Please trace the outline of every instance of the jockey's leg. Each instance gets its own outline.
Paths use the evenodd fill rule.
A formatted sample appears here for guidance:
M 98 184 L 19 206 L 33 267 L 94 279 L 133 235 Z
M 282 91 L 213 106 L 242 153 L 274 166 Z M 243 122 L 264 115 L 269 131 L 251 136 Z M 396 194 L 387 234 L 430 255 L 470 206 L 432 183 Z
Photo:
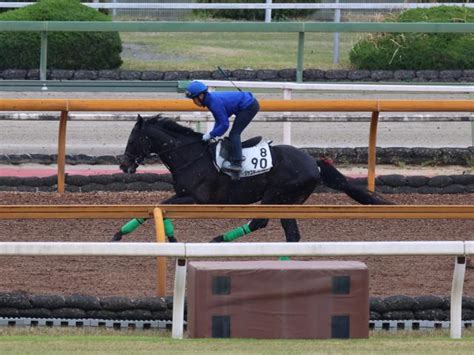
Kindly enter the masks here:
M 267 226 L 269 219 L 252 219 L 250 222 L 225 233 L 214 238 L 209 242 L 229 242 L 241 237 L 244 235 L 249 234 L 254 231 L 260 229 L 264 228 Z
M 232 150 L 230 156 L 230 160 L 231 164 L 228 169 L 237 171 L 241 170 L 242 161 L 243 159 L 242 154 L 241 139 L 241 135 L 243 131 L 249 124 L 255 116 L 259 110 L 259 105 L 257 100 L 248 108 L 238 113 L 235 119 L 231 129 L 229 133 L 229 139 L 232 144 Z

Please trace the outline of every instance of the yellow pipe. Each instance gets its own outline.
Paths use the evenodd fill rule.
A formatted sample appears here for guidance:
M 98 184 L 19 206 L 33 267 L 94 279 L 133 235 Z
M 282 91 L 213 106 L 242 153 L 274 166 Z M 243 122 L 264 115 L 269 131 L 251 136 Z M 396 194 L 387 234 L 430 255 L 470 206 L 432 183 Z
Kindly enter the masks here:
M 363 218 L 379 218 L 380 214 L 387 218 L 399 218 L 398 216 L 404 215 L 400 218 L 422 218 L 463 219 L 474 219 L 474 205 L 338 205 L 109 205 L 0 205 L 0 220 L 12 219 L 120 219 L 137 217 L 138 218 L 153 218 L 155 209 L 161 211 L 161 215 L 173 219 L 186 219 L 207 218 L 211 219 L 254 218 L 283 218 L 287 219 L 328 218 L 354 218 L 359 215 Z M 162 233 L 160 238 L 164 239 L 164 225 L 160 227 L 163 222 L 157 226 L 156 231 Z M 157 222 L 163 221 L 158 217 Z
M 157 257 L 157 295 L 163 298 L 166 294 L 166 279 L 167 257 Z M 165 231 L 164 227 L 162 210 L 159 208 L 154 208 L 153 213 L 155 222 L 156 232 L 156 239 L 157 243 L 166 243 L 165 236 Z
M 474 112 L 474 100 L 344 100 L 260 100 L 261 111 L 321 112 L 341 111 L 396 112 Z M 84 99 L 0 99 L 0 111 L 110 111 L 138 112 L 151 111 L 157 112 L 162 111 L 194 111 L 207 110 L 196 106 L 189 99 L 162 100 L 106 100 L 98 99 L 92 100 Z
M 379 111 L 382 112 L 474 112 L 474 100 L 379 100 Z
M 66 147 L 65 149 L 66 143 L 66 128 L 67 124 L 68 112 L 66 111 L 61 111 L 59 126 L 58 139 L 58 148 L 57 183 L 57 189 L 59 193 L 64 193 L 65 189 L 65 163 Z
M 368 190 L 374 193 L 375 189 L 375 177 L 376 155 L 376 148 L 377 128 L 378 124 L 379 112 L 375 110 L 372 114 L 370 126 L 369 140 L 368 155 Z

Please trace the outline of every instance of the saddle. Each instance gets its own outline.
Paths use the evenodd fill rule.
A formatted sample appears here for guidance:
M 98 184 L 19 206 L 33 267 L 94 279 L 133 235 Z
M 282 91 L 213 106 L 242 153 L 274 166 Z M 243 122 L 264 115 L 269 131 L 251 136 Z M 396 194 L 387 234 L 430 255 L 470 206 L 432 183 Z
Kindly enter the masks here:
M 263 140 L 262 136 L 257 136 L 242 142 L 242 154 L 244 159 L 242 163 L 242 170 L 239 174 L 225 169 L 225 167 L 228 163 L 232 146 L 230 141 L 227 137 L 217 142 L 212 148 L 214 151 L 212 155 L 217 170 L 228 175 L 233 179 L 238 179 L 243 177 L 247 177 L 265 173 L 269 171 L 273 166 L 270 146 L 271 141 Z

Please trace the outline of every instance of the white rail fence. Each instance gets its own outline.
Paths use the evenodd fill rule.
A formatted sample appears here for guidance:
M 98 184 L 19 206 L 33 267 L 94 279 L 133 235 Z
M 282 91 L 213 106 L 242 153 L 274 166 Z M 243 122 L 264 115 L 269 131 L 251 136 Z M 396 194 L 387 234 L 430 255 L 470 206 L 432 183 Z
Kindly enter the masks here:
M 433 84 L 429 85 L 423 84 L 373 84 L 329 83 L 311 83 L 279 82 L 249 81 L 237 81 L 232 83 L 228 80 L 200 80 L 211 88 L 230 88 L 236 86 L 243 88 L 282 90 L 284 99 L 291 99 L 291 95 L 292 91 L 303 91 L 342 92 L 360 92 L 383 93 L 427 93 L 440 94 L 444 93 L 457 94 L 474 94 L 474 84 L 458 85 L 453 85 Z
M 315 83 L 309 84 L 290 82 L 277 82 L 237 81 L 232 83 L 228 80 L 200 80 L 208 86 L 210 91 L 222 88 L 232 88 L 236 86 L 242 89 L 256 89 L 264 91 L 280 91 L 284 100 L 292 100 L 294 92 L 315 93 L 400 94 L 454 94 L 474 96 L 474 85 L 412 84 L 369 84 Z M 370 122 L 370 115 L 357 113 L 330 114 L 318 113 L 303 116 L 299 113 L 283 112 L 277 116 L 262 111 L 253 121 L 258 122 L 283 122 L 283 144 L 292 145 L 292 122 Z M 380 122 L 437 122 L 446 121 L 453 122 L 470 120 L 472 124 L 472 138 L 474 146 L 474 113 L 461 114 L 451 113 L 447 114 L 419 113 L 385 113 L 380 118 Z M 128 113 L 72 113 L 68 119 L 72 121 L 136 121 L 136 115 Z M 179 121 L 197 124 L 197 130 L 201 131 L 201 122 L 207 122 L 206 130 L 210 131 L 215 123 L 211 113 L 197 111 L 192 113 L 180 113 L 176 116 Z M 0 120 L 57 120 L 57 115 L 48 113 L 29 113 L 8 112 L 0 114 Z
M 266 3 L 161 3 L 157 2 L 153 3 L 119 3 L 114 0 L 105 3 L 94 0 L 94 3 L 84 3 L 84 5 L 97 9 L 125 10 L 123 9 L 140 10 L 186 9 L 188 10 L 203 9 L 232 9 L 265 10 L 266 14 L 265 18 L 266 22 L 271 22 L 271 11 L 283 9 L 302 10 L 357 10 L 361 11 L 374 10 L 401 10 L 417 8 L 429 8 L 439 6 L 453 6 L 474 7 L 474 4 L 461 2 L 455 3 L 358 3 L 279 3 L 275 4 L 270 0 L 266 0 Z M 18 8 L 33 4 L 36 2 L 0 2 L 0 8 Z
M 416 241 L 402 242 L 395 241 L 391 242 L 330 242 L 318 243 L 314 242 L 306 243 L 240 243 L 218 244 L 194 243 L 129 243 L 119 244 L 115 243 L 23 242 L 0 242 L 0 256 L 164 256 L 177 258 L 174 288 L 172 338 L 182 339 L 184 332 L 184 308 L 187 258 L 250 257 L 300 256 L 438 256 L 455 256 L 455 264 L 451 291 L 450 320 L 451 318 L 450 334 L 451 338 L 457 339 L 462 337 L 462 299 L 464 278 L 466 267 L 466 257 L 474 254 L 474 241 Z
M 352 93 L 406 93 L 421 94 L 425 93 L 438 94 L 463 94 L 474 95 L 474 85 L 444 85 L 434 84 L 430 85 L 384 84 L 349 84 L 327 83 L 317 83 L 307 84 L 288 82 L 266 82 L 244 81 L 231 82 L 228 80 L 201 80 L 212 91 L 218 88 L 232 88 L 236 86 L 240 88 L 251 89 L 274 90 L 281 90 L 283 99 L 286 100 L 291 100 L 294 91 L 337 93 L 341 93 L 345 92 Z M 283 126 L 283 144 L 291 145 L 291 123 L 288 119 L 291 113 L 282 113 L 285 118 L 280 120 L 284 121 Z M 213 126 L 212 116 L 207 122 L 207 131 L 211 130 Z M 324 121 L 324 119 L 305 117 L 304 121 Z M 207 115 L 201 112 L 197 112 L 192 115 L 196 119 Z M 471 118 L 473 135 L 472 139 L 474 145 L 474 117 L 470 113 Z M 424 118 L 421 120 L 429 122 L 431 119 Z M 334 121 L 334 115 L 331 115 L 330 121 Z M 297 122 L 297 119 L 292 120 Z

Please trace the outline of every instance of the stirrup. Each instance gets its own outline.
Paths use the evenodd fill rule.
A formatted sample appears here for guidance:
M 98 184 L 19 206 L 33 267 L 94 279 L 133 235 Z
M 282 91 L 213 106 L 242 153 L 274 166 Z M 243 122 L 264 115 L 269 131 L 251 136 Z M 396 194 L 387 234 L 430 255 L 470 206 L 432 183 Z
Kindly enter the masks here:
M 234 172 L 238 172 L 238 173 L 242 171 L 242 166 L 237 164 L 238 163 L 233 162 L 225 161 L 222 166 L 223 169 Z

